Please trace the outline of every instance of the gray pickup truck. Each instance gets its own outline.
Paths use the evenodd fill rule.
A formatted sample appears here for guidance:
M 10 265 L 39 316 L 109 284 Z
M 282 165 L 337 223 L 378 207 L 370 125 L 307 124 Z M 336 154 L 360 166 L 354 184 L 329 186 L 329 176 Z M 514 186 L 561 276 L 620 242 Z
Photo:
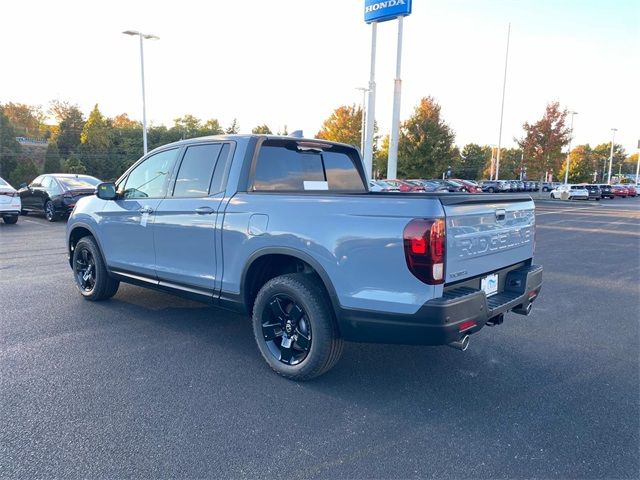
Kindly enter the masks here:
M 311 379 L 331 369 L 340 357 L 344 341 L 453 346 L 464 351 L 471 335 L 486 326 L 501 324 L 506 311 L 527 315 L 542 285 L 542 268 L 532 264 L 535 239 L 534 203 L 528 195 L 432 193 L 370 193 L 358 150 L 352 146 L 312 139 L 255 135 L 229 135 L 186 140 L 160 147 L 139 160 L 114 183 L 99 184 L 95 195 L 79 200 L 66 226 L 69 260 L 79 292 L 88 300 L 103 300 L 114 296 L 121 281 L 159 289 L 251 315 L 255 340 L 264 359 L 279 375 L 298 380 Z

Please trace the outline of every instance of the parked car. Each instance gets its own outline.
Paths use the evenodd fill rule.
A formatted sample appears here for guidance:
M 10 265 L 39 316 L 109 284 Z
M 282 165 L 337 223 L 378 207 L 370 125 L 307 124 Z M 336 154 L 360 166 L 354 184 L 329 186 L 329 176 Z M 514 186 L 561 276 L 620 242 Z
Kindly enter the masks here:
M 627 183 L 626 187 L 629 193 L 629 196 L 632 197 L 636 197 L 637 195 L 637 189 L 634 185 L 628 184 Z
M 370 186 L 369 190 L 375 192 L 391 192 L 395 191 L 396 192 L 400 191 L 400 189 L 382 180 L 369 180 L 369 186 Z
M 613 199 L 615 196 L 611 185 L 607 184 L 597 184 L 597 185 L 600 189 L 601 190 L 602 198 L 608 198 Z
M 0 214 L 5 224 L 15 224 L 18 220 L 21 209 L 21 200 L 18 193 L 7 181 L 0 177 Z
M 418 191 L 418 187 L 412 184 L 401 180 L 393 179 L 385 179 L 384 182 L 396 188 L 401 192 L 413 192 Z
M 554 183 L 550 182 L 543 182 L 541 187 L 541 191 L 544 192 L 548 192 L 558 187 L 560 185 L 555 185 Z
M 450 192 L 466 192 L 467 190 L 464 184 L 458 182 L 453 180 L 432 179 L 428 181 L 437 184 L 445 188 Z
M 582 184 L 584 185 L 579 185 L 583 187 L 588 191 L 589 195 L 588 199 L 590 200 L 594 200 L 599 201 L 602 197 L 602 192 L 600 188 L 596 185 L 592 184 Z
M 613 185 L 612 187 L 612 191 L 615 196 L 619 196 L 620 197 L 625 198 L 629 195 L 629 191 L 627 187 L 623 185 Z
M 449 192 L 448 188 L 437 182 L 429 180 L 418 179 L 414 180 L 408 180 L 410 183 L 417 182 L 424 187 L 424 192 Z
M 514 195 L 497 204 L 483 195 L 419 194 L 380 195 L 369 192 L 362 162 L 356 147 L 314 139 L 249 135 L 226 135 L 185 140 L 154 149 L 129 168 L 118 181 L 98 184 L 97 194 L 80 199 L 67 224 L 66 239 L 71 275 L 80 295 L 88 301 L 106 300 L 116 294 L 121 281 L 175 293 L 250 315 L 257 349 L 270 367 L 282 376 L 296 380 L 308 380 L 329 371 L 341 357 L 344 341 L 446 345 L 464 351 L 471 336 L 487 325 L 501 325 L 507 312 L 528 315 L 542 287 L 542 267 L 533 264 L 535 233 L 535 205 L 528 195 Z M 118 306 L 118 315 L 125 316 L 126 302 Z M 470 232 L 458 238 L 458 226 Z
M 29 185 L 23 184 L 19 191 L 22 205 L 21 213 L 25 215 L 32 212 L 43 213 L 48 221 L 52 222 L 63 216 L 70 214 L 79 199 L 85 196 L 94 194 L 97 186 L 101 181 L 93 176 L 74 174 L 45 174 L 34 179 Z
M 465 191 L 469 193 L 482 193 L 482 189 L 474 182 L 469 181 L 467 180 L 459 179 L 455 178 L 457 179 L 450 179 L 450 180 L 462 185 Z
M 413 179 L 409 179 L 411 180 L 404 180 L 404 182 L 409 184 L 413 186 L 413 191 L 418 192 L 425 192 L 425 186 L 423 182 L 419 180 Z
M 504 181 L 488 180 L 490 181 L 483 181 L 480 185 L 483 192 L 491 193 L 498 192 L 505 192 L 510 190 L 510 185 L 508 188 Z
M 569 200 L 577 199 L 588 200 L 589 198 L 589 192 L 584 186 L 567 184 L 562 184 L 556 188 L 551 191 L 550 197 L 554 199 L 563 199 L 563 196 Z

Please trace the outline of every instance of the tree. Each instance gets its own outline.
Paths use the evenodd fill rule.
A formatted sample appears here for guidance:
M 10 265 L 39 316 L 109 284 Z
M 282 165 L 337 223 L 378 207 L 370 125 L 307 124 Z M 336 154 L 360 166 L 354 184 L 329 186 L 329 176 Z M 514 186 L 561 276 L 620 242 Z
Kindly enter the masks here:
M 608 176 L 609 160 L 611 153 L 611 143 L 603 143 L 596 146 L 593 150 L 593 154 L 599 166 L 598 169 L 604 167 L 604 181 L 606 181 Z M 624 173 L 635 173 L 635 165 L 631 171 L 625 171 L 624 166 L 627 155 L 622 145 L 614 143 L 613 156 L 611 172 L 612 176 L 617 175 L 620 170 Z
M 432 97 L 425 97 L 420 100 L 419 104 L 415 107 L 413 115 L 401 125 L 398 152 L 398 175 L 404 178 L 439 178 L 450 165 L 454 170 L 460 159 L 454 148 L 453 142 L 455 137 L 454 133 L 441 117 L 440 113 L 441 107 Z
M 361 142 L 362 126 L 362 107 L 354 105 L 348 106 L 343 105 L 335 109 L 331 115 L 324 121 L 320 130 L 316 135 L 316 138 L 343 143 L 357 146 L 359 147 Z
M 123 114 L 118 115 L 111 120 L 111 124 L 113 128 L 118 128 L 118 129 L 122 128 L 129 129 L 142 128 L 141 122 L 130 119 L 126 113 L 121 113 Z
M 80 139 L 84 124 L 84 116 L 77 106 L 69 103 L 55 100 L 51 104 L 50 111 L 56 118 L 58 122 L 58 132 L 53 138 L 57 143 L 61 157 L 65 158 L 77 151 L 80 144 Z
M 79 151 L 82 161 L 88 173 L 99 178 L 104 178 L 113 176 L 114 164 L 109 154 L 110 144 L 110 125 L 100 111 L 96 103 L 84 125 L 81 135 L 81 143 Z
M 543 179 L 546 172 L 553 172 L 556 177 L 566 156 L 561 151 L 569 142 L 570 129 L 566 126 L 567 109 L 561 110 L 558 102 L 554 102 L 547 105 L 545 112 L 542 118 L 534 124 L 524 123 L 523 128 L 526 134 L 520 139 L 516 139 L 517 143 L 524 152 L 524 164 L 527 169 L 529 178 L 539 178 Z
M 15 139 L 16 136 L 13 128 L 4 112 L 4 106 L 0 104 L 0 176 L 4 176 L 6 178 L 10 178 L 13 171 L 16 167 L 21 148 L 19 143 Z
M 236 118 L 234 118 L 232 123 L 229 128 L 226 129 L 225 133 L 228 134 L 235 134 L 239 133 L 239 126 Z
M 63 168 L 66 174 L 67 173 L 84 174 L 88 172 L 81 160 L 74 156 L 69 157 L 64 163 Z
M 204 124 L 200 133 L 201 136 L 210 135 L 219 135 L 225 133 L 217 119 L 208 119 Z
M 11 102 L 4 105 L 4 111 L 17 136 L 32 137 L 39 137 L 43 136 L 46 129 L 44 124 L 45 116 L 40 106 L 32 106 L 24 104 Z
M 265 124 L 252 128 L 252 133 L 255 134 L 261 134 L 270 135 L 273 133 L 272 132 L 269 127 Z
M 58 148 L 56 142 L 49 142 L 47 146 L 47 150 L 45 156 L 44 173 L 56 173 L 60 172 L 61 168 L 60 157 Z
M 40 172 L 36 166 L 31 160 L 22 158 L 18 160 L 17 165 L 13 171 L 10 176 L 11 182 L 14 187 L 18 187 L 21 183 L 30 183 L 34 178 L 38 176 Z
M 471 143 L 464 146 L 461 154 L 462 158 L 459 168 L 459 177 L 467 179 L 476 179 L 478 180 L 482 178 L 485 167 L 491 161 L 491 147 L 487 146 L 481 146 L 477 144 Z
M 576 183 L 589 182 L 593 181 L 593 177 L 594 171 L 599 171 L 597 157 L 594 152 L 588 144 L 575 146 L 569 155 L 569 174 L 568 179 L 569 183 Z M 559 178 L 565 179 L 564 178 L 566 167 L 566 159 L 559 173 Z
M 182 139 L 197 137 L 202 127 L 201 120 L 194 116 L 190 114 L 186 114 L 181 117 L 174 119 L 174 127 L 180 130 L 182 134 Z

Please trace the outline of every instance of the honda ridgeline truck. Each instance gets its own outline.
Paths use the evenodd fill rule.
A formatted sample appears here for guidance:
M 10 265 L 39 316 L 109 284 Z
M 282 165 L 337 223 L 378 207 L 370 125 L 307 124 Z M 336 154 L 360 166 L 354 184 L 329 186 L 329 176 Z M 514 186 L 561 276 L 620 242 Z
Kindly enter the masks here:
M 120 281 L 158 289 L 251 315 L 257 347 L 271 368 L 285 377 L 302 381 L 323 374 L 337 363 L 345 341 L 451 346 L 466 350 L 470 336 L 488 325 L 501 324 L 506 311 L 527 315 L 542 286 L 542 267 L 532 264 L 534 249 L 534 202 L 525 194 L 387 193 L 368 191 L 366 175 L 356 147 L 315 139 L 254 135 L 228 135 L 185 140 L 155 149 L 130 167 L 116 182 L 99 184 L 95 195 L 79 200 L 66 226 L 69 260 L 78 290 L 88 300 L 105 300 L 115 295 Z

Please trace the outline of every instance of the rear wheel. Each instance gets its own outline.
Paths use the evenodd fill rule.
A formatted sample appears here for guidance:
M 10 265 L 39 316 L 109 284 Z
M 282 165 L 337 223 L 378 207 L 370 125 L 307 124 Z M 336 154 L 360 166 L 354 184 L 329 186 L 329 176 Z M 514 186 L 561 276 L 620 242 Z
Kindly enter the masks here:
M 104 300 L 112 297 L 117 291 L 119 286 L 119 282 L 111 277 L 107 271 L 100 251 L 96 242 L 93 237 L 88 236 L 82 238 L 76 245 L 73 254 L 73 272 L 76 285 L 80 292 L 86 300 L 97 301 Z
M 54 222 L 57 218 L 53 204 L 50 200 L 47 200 L 44 207 L 45 214 L 45 218 L 50 222 Z
M 12 216 L 7 216 L 3 217 L 3 219 L 4 223 L 9 224 L 16 224 L 18 220 L 18 216 L 16 215 Z
M 316 278 L 306 274 L 297 273 L 279 276 L 266 283 L 259 292 L 254 305 L 252 319 L 254 334 L 258 347 L 263 357 L 272 369 L 280 375 L 293 380 L 308 380 L 323 374 L 332 368 L 340 358 L 343 346 L 329 301 L 323 286 Z
M 495 191 L 493 187 L 489 187 L 491 188 L 488 188 L 488 192 L 490 193 L 494 193 Z

